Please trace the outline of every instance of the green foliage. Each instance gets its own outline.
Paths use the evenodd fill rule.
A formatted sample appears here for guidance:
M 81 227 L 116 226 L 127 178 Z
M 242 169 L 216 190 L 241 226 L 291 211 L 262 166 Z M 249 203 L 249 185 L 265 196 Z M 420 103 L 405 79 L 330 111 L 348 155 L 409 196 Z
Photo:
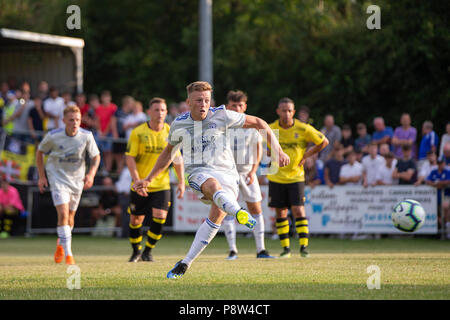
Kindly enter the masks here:
M 311 108 L 315 126 L 321 127 L 324 113 L 333 113 L 338 124 L 362 121 L 370 125 L 374 116 L 385 116 L 388 125 L 397 126 L 401 112 L 410 112 L 417 128 L 426 119 L 432 119 L 441 134 L 448 117 L 450 94 L 449 86 L 450 44 L 449 20 L 450 2 L 434 0 L 426 1 L 416 0 L 376 1 L 381 9 L 381 30 L 368 30 L 366 25 L 368 1 L 333 0 L 215 0 L 213 4 L 214 34 L 214 85 L 217 104 L 225 103 L 227 90 L 240 89 L 249 94 L 249 112 L 270 121 L 275 120 L 274 110 L 279 99 L 284 96 L 293 97 L 297 106 L 305 104 Z M 153 96 L 162 96 L 171 101 L 185 100 L 185 86 L 198 78 L 198 1 L 188 0 L 144 1 L 93 0 L 65 1 L 1 0 L 0 26 L 81 37 L 85 39 L 85 87 L 88 92 L 99 92 L 103 89 L 111 90 L 117 103 L 124 94 L 130 94 L 146 102 Z M 69 4 L 79 4 L 82 14 L 82 29 L 73 31 L 65 29 L 66 9 Z

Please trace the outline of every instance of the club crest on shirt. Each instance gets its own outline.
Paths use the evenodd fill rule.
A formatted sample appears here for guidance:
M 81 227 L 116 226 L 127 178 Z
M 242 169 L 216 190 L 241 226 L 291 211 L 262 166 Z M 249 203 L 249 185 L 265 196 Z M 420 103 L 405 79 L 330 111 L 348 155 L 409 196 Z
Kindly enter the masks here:
M 217 127 L 215 123 L 212 122 L 208 124 L 208 128 L 211 129 L 213 129 Z
M 299 136 L 299 135 L 296 131 L 296 133 L 294 133 L 294 137 L 296 140 Z

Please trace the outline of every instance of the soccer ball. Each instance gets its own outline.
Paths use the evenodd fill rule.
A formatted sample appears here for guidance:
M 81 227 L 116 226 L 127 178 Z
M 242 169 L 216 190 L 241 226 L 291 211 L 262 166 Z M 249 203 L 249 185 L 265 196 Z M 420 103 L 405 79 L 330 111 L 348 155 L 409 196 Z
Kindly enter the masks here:
M 406 232 L 413 232 L 421 228 L 425 221 L 426 217 L 426 213 L 421 204 L 417 201 L 409 199 L 405 199 L 398 203 L 393 209 L 391 215 L 394 226 L 401 231 Z

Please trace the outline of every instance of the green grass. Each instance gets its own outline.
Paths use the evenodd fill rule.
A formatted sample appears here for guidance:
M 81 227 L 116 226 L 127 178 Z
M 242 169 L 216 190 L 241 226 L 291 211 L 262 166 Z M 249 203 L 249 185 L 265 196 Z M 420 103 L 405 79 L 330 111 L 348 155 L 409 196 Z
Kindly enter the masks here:
M 180 258 L 184 257 L 191 244 L 193 236 L 166 235 L 154 250 L 154 256 L 157 261 L 152 263 L 128 263 L 130 248 L 128 240 L 74 235 L 73 244 L 74 257 L 81 270 L 81 290 L 70 290 L 65 286 L 68 277 L 66 264 L 57 265 L 52 261 L 56 237 L 44 236 L 29 238 L 12 238 L 0 240 L 0 299 L 177 299 L 289 299 L 450 299 L 450 242 L 420 238 L 368 240 L 353 241 L 349 240 L 314 238 L 310 241 L 311 257 L 306 259 L 299 256 L 297 241 L 292 240 L 294 253 L 292 259 L 256 260 L 253 238 L 238 237 L 239 259 L 235 261 L 225 261 L 227 246 L 225 237 L 218 235 L 182 278 L 177 280 L 166 280 L 166 274 Z M 366 283 L 368 276 L 367 269 L 368 265 L 377 265 L 381 270 L 381 290 L 368 290 Z M 281 252 L 278 241 L 266 239 L 266 246 L 272 254 Z

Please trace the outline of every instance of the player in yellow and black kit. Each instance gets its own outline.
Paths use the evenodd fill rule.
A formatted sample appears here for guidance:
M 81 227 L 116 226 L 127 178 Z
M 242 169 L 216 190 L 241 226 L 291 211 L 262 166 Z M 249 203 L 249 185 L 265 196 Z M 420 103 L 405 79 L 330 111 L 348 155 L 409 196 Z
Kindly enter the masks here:
M 147 189 L 148 197 L 141 197 L 131 186 L 130 198 L 128 212 L 130 215 L 130 242 L 133 249 L 129 262 L 146 261 L 153 261 L 151 251 L 162 236 L 162 228 L 165 222 L 170 204 L 170 181 L 168 167 L 162 173 L 149 184 Z M 167 112 L 167 106 L 165 100 L 161 98 L 154 98 L 150 101 L 148 112 L 151 120 L 144 123 L 132 130 L 127 146 L 126 157 L 126 162 L 132 178 L 132 185 L 137 181 L 147 176 L 154 166 L 160 154 L 167 144 L 167 139 L 170 126 L 164 122 Z M 177 195 L 179 199 L 183 196 L 185 188 L 184 175 L 184 168 L 181 156 L 179 154 L 173 162 L 178 179 Z M 152 218 L 147 235 L 147 240 L 145 244 L 145 248 L 141 254 L 142 230 L 142 225 L 146 214 L 151 214 Z
M 303 166 L 305 159 L 319 152 L 328 145 L 328 141 L 326 137 L 310 125 L 301 122 L 294 118 L 295 112 L 294 102 L 288 98 L 283 98 L 278 102 L 277 113 L 280 119 L 269 125 L 273 131 L 278 130 L 279 134 L 279 141 L 283 151 L 290 157 L 290 161 L 289 165 L 281 168 L 271 168 L 277 169 L 275 173 L 267 176 L 269 183 L 269 206 L 276 209 L 276 224 L 277 230 L 283 251 L 279 256 L 286 258 L 291 256 L 289 233 L 288 208 L 290 208 L 295 219 L 296 230 L 299 236 L 300 250 L 301 256 L 305 257 L 309 256 L 306 248 L 308 245 L 309 229 L 304 207 L 304 171 Z M 316 144 L 312 148 L 306 150 L 309 143 Z

